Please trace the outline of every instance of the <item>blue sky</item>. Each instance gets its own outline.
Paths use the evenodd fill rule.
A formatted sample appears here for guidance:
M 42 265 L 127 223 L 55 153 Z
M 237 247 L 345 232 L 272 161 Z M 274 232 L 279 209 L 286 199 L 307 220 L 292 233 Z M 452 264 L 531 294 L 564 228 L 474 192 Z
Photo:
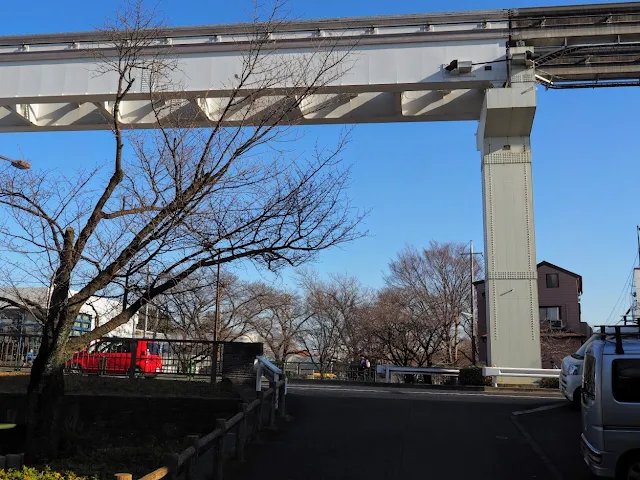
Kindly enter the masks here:
M 537 246 L 538 260 L 548 260 L 584 276 L 583 319 L 596 325 L 610 318 L 618 319 L 631 301 L 625 285 L 637 251 L 635 227 L 640 221 L 638 196 L 640 132 L 637 115 L 640 105 L 640 89 L 545 91 L 540 87 L 535 125 L 532 135 Z M 365 285 L 380 286 L 389 259 L 406 244 L 427 245 L 430 240 L 465 242 L 473 239 L 478 250 L 482 250 L 482 217 L 479 155 L 475 147 L 475 122 L 449 123 L 381 124 L 355 127 L 345 160 L 354 165 L 351 195 L 356 205 L 373 209 L 365 224 L 371 236 L 342 248 L 322 253 L 315 267 L 322 272 L 344 272 L 358 276 Z M 52 8 L 50 0 L 32 0 L 27 3 L 3 1 L 3 22 L 0 35 L 86 30 L 99 26 L 115 7 L 116 2 L 104 1 L 66 0 Z M 108 133 L 72 133 L 4 134 L 0 136 L 0 153 L 26 158 L 36 165 L 55 163 L 66 168 L 111 157 L 111 139 Z M 523 1 L 455 0 L 439 3 L 411 0 L 396 2 L 377 0 L 291 0 L 292 16 L 305 18 L 387 14 L 535 6 Z M 170 25 L 188 25 L 242 21 L 246 19 L 245 1 L 162 0 L 158 3 Z M 339 129 L 333 127 L 312 127 L 306 136 L 331 141 Z M 539 1 L 535 5 L 553 5 L 561 2 Z

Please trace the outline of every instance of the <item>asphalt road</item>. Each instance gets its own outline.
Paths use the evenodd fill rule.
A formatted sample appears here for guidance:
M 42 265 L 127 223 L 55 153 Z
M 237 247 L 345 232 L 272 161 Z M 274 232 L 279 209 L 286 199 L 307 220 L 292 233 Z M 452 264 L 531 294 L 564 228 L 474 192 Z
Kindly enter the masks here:
M 578 442 L 569 452 L 574 457 L 568 463 L 563 452 L 564 444 L 573 442 L 575 432 L 569 431 L 553 436 L 559 417 L 563 428 L 574 428 L 576 416 L 579 438 L 579 415 L 565 407 L 565 402 L 557 398 L 510 395 L 470 394 L 463 392 L 440 392 L 432 390 L 411 390 L 380 387 L 331 387 L 319 385 L 291 385 L 287 399 L 287 408 L 293 419 L 276 432 L 265 442 L 250 449 L 247 462 L 231 468 L 226 478 L 249 480 L 304 480 L 365 479 L 370 480 L 420 478 L 475 479 L 565 479 L 583 478 L 585 471 L 580 463 Z M 511 414 L 550 405 L 552 409 L 519 415 L 513 419 Z M 553 461 L 564 461 L 562 468 L 555 466 Z M 527 433 L 529 427 L 535 427 L 532 435 Z

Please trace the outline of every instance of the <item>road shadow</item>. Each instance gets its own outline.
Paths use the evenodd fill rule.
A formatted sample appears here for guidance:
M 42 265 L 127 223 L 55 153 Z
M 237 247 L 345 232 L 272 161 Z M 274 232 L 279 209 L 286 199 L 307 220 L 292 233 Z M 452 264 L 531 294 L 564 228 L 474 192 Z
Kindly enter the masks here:
M 579 410 L 573 408 L 568 402 L 557 408 L 549 410 L 534 412 L 518 416 L 517 420 L 529 434 L 564 479 L 569 480 L 582 480 L 593 479 L 589 470 L 582 458 L 580 447 L 581 419 Z
M 364 479 L 371 480 L 416 478 L 479 479 L 549 479 L 548 470 L 510 419 L 511 412 L 526 405 L 515 406 L 507 399 L 480 400 L 417 398 L 411 395 L 350 396 L 337 393 L 320 395 L 294 393 L 287 397 L 288 409 L 294 420 L 263 444 L 251 447 L 246 464 L 231 466 L 225 478 L 249 480 L 289 480 Z M 531 407 L 540 405 L 545 400 L 532 400 Z

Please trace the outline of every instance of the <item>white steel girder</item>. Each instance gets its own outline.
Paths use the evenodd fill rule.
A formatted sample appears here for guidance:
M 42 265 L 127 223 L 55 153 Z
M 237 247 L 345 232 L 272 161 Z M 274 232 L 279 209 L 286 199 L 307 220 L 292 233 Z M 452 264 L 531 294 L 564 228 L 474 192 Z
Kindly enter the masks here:
M 316 124 L 461 120 L 479 120 L 484 89 L 503 86 L 507 78 L 505 21 L 491 22 L 462 22 L 434 26 L 414 25 L 376 29 L 371 35 L 368 29 L 282 33 L 266 57 L 270 65 L 286 64 L 293 58 L 309 57 L 328 47 L 326 37 L 341 37 L 339 41 L 331 39 L 334 55 L 349 52 L 338 76 L 325 84 L 322 89 L 303 101 L 298 115 L 292 115 L 296 124 Z M 108 55 L 107 45 L 94 38 L 66 43 L 54 39 L 34 36 L 32 45 L 10 44 L 16 40 L 0 41 L 0 132 L 108 129 L 117 82 L 114 72 L 101 72 L 101 59 L 91 52 L 101 49 L 101 55 Z M 224 36 L 196 35 L 191 30 L 188 36 L 159 40 L 167 55 L 175 64 L 166 82 L 170 90 L 163 89 L 163 97 L 170 98 L 161 115 L 177 115 L 190 120 L 189 126 L 206 126 L 221 120 L 219 113 L 237 84 L 248 39 L 237 34 Z M 148 80 L 141 71 L 122 106 L 120 119 L 125 128 L 153 128 L 158 125 L 148 90 Z M 226 125 L 249 125 L 261 117 L 260 110 L 272 108 L 282 99 L 283 91 L 296 86 L 275 83 L 260 92 L 264 99 L 252 102 L 253 111 L 227 115 L 221 121 Z M 453 76 L 444 68 L 456 59 L 474 62 L 471 72 Z M 261 84 L 257 73 L 247 84 Z
M 454 119 L 460 120 L 479 120 L 484 94 L 482 90 L 455 90 L 450 92 L 434 91 L 424 91 L 347 94 L 318 94 L 305 97 L 302 102 L 299 114 L 293 116 L 299 125 L 388 122 L 443 121 Z M 98 101 L 83 103 L 38 103 L 0 106 L 0 132 L 86 130 L 109 129 L 112 122 L 113 102 Z M 162 101 L 162 105 L 153 106 L 149 100 L 127 100 L 122 102 L 119 120 L 124 128 L 153 128 L 157 126 L 157 117 L 161 119 L 166 115 L 180 115 L 190 127 L 205 127 L 220 120 L 222 107 L 229 101 L 227 97 L 198 97 L 191 99 L 175 99 Z M 264 96 L 259 102 L 254 102 L 249 117 L 244 110 L 225 115 L 223 123 L 228 126 L 253 124 L 252 118 L 258 120 L 262 111 L 277 107 L 277 103 L 284 100 L 281 95 Z

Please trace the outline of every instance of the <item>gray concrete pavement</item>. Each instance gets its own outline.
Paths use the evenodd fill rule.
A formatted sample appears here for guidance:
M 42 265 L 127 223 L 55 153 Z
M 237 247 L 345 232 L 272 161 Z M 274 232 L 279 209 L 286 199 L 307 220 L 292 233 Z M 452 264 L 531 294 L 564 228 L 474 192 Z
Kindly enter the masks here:
M 568 480 L 585 480 L 594 478 L 582 458 L 580 447 L 581 420 L 580 413 L 569 404 L 562 404 L 559 408 L 530 413 L 518 417 L 518 421 L 539 447 L 555 468 L 560 478 Z
M 352 386 L 330 388 L 320 385 L 293 385 L 289 392 L 287 407 L 294 419 L 261 445 L 251 447 L 246 464 L 231 466 L 227 478 L 239 480 L 348 479 L 367 479 L 371 480 L 416 478 L 479 479 L 541 479 L 554 478 L 548 467 L 511 419 L 512 412 L 563 402 L 559 399 L 533 396 L 470 394 L 462 392 L 446 392 Z

